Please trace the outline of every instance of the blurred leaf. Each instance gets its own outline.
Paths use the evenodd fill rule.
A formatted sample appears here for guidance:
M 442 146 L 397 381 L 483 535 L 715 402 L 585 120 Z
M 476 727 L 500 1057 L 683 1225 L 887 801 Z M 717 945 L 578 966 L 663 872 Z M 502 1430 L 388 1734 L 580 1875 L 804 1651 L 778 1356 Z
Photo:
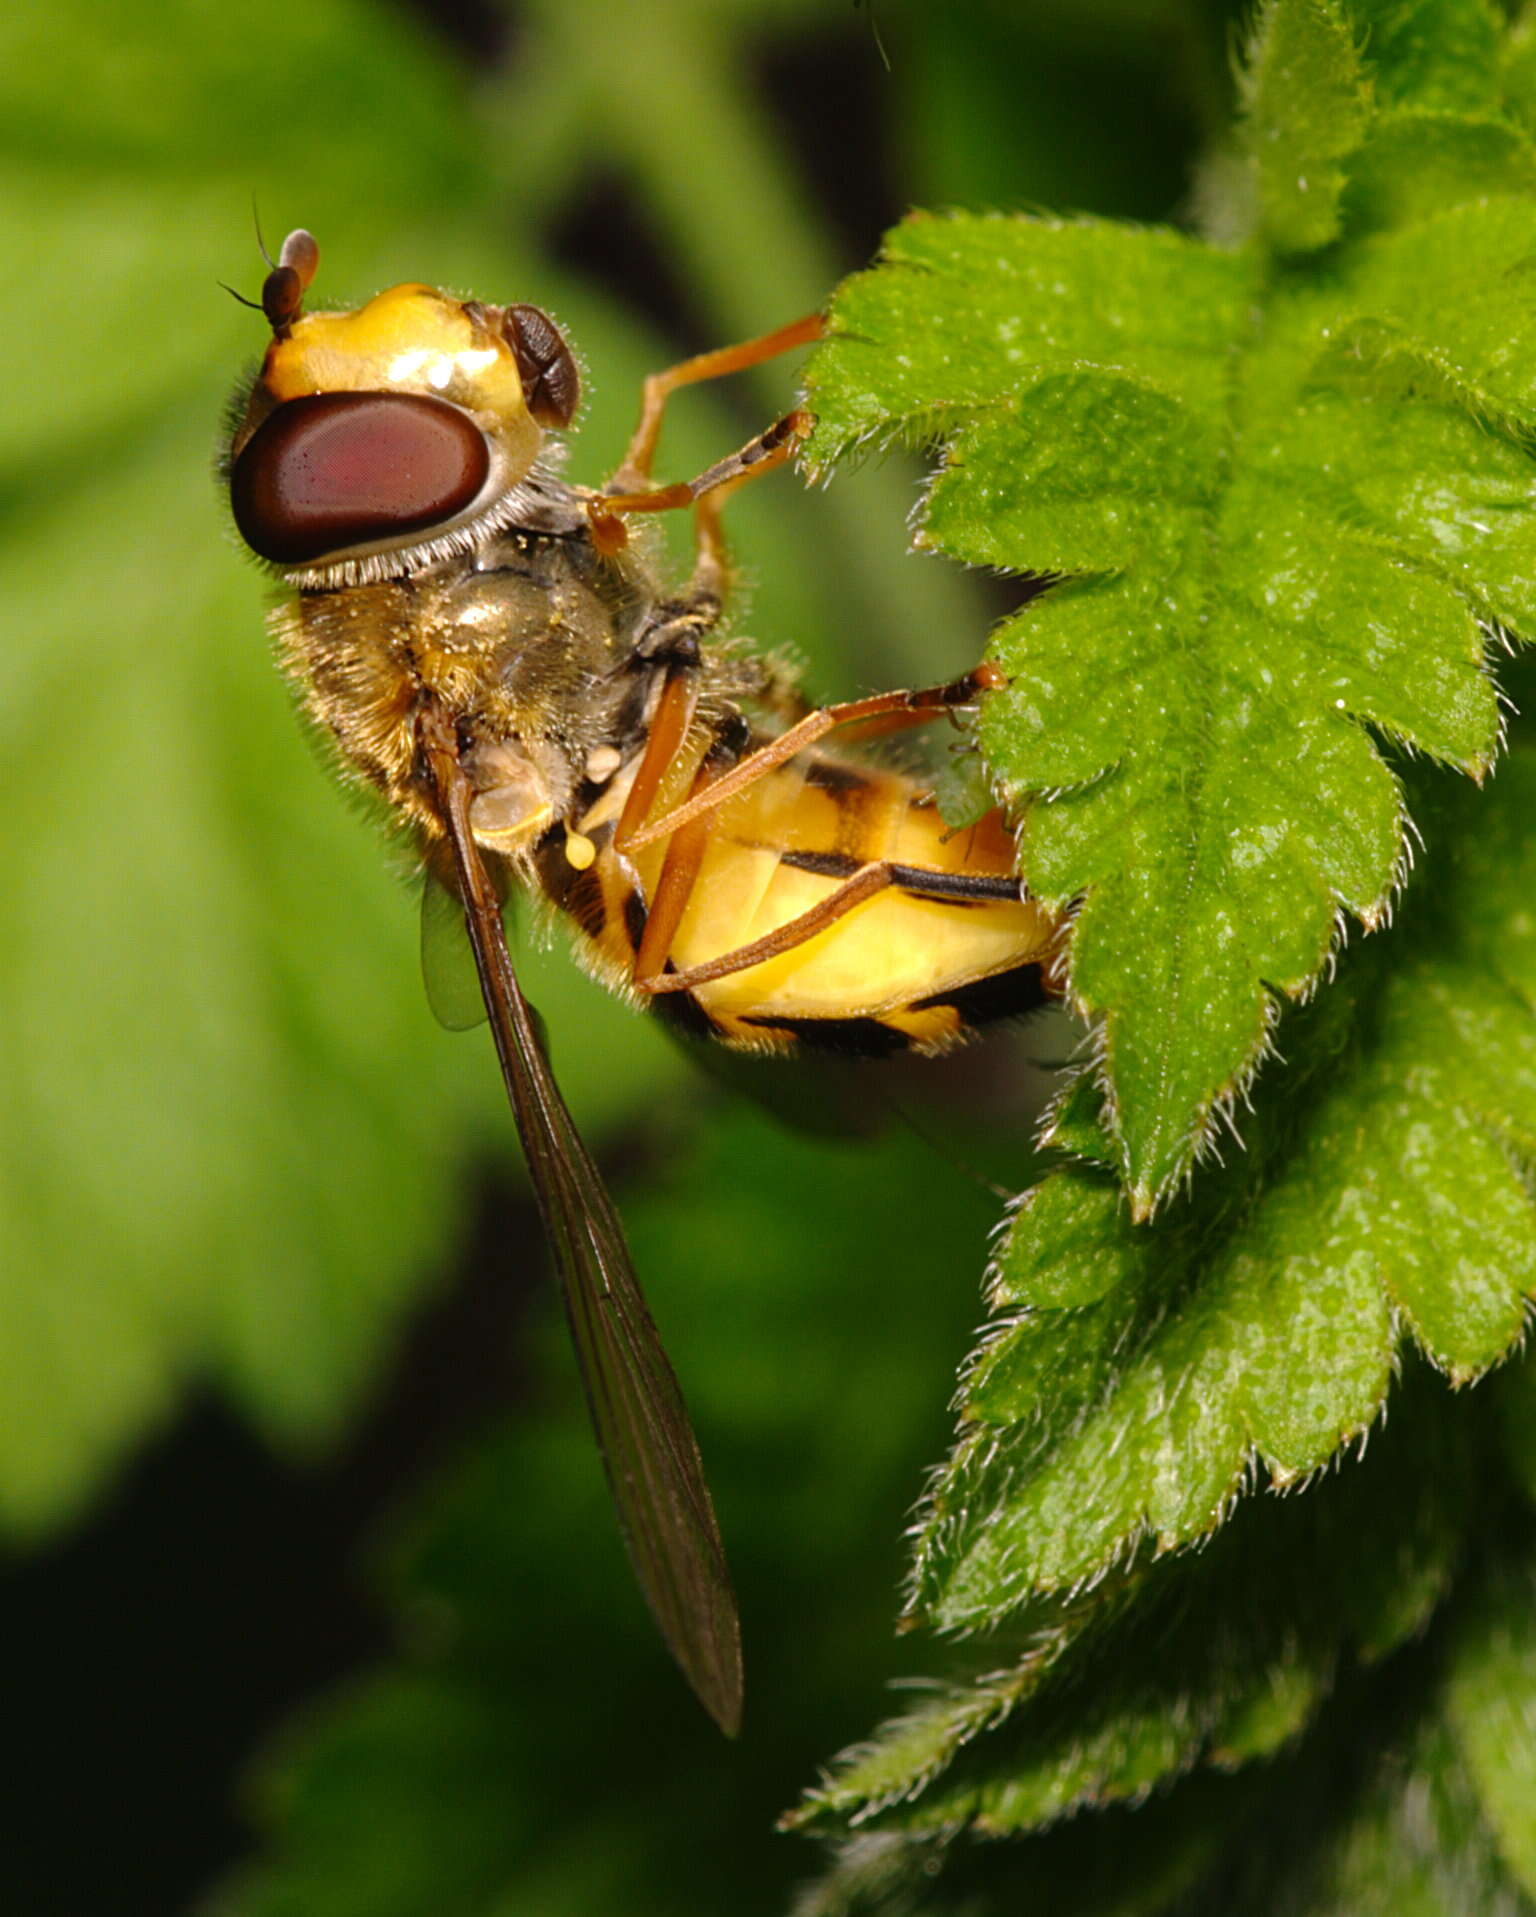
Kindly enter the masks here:
M 889 1624 L 901 1512 L 938 1423 L 931 1387 L 934 1350 L 959 1351 L 973 1306 L 969 1277 L 986 1231 L 991 1202 L 910 1138 L 854 1151 L 789 1136 L 746 1111 L 712 1111 L 623 1194 L 637 1263 L 689 1396 L 741 1594 L 747 1665 L 747 1731 L 729 1756 L 672 1669 L 623 1570 L 562 1329 L 549 1308 L 537 1339 L 540 1415 L 475 1443 L 454 1473 L 424 1497 L 392 1554 L 388 1580 L 400 1641 L 394 1661 L 347 1689 L 286 1738 L 264 1768 L 259 1812 L 271 1838 L 267 1859 L 227 1890 L 219 1907 L 246 1917 L 384 1917 L 500 1911 L 663 1913 L 688 1908 L 776 1913 L 804 1859 L 769 1830 L 785 1781 L 829 1725 L 845 1724 L 894 1655 Z M 890 1192 L 922 1187 L 922 1206 L 891 1206 Z
M 1519 12 L 1507 35 L 1502 51 L 1502 79 L 1509 109 L 1528 129 L 1536 126 L 1536 11 L 1528 3 Z
M 1477 1600 L 1453 1651 L 1448 1690 L 1448 1717 L 1485 1818 L 1494 1835 L 1503 1860 L 1530 1898 L 1536 1899 L 1536 1661 L 1536 1562 L 1534 1558 L 1521 1566 L 1501 1565 Z
M 25 502 L 7 521 L 1 722 L 14 776 L 15 871 L 0 969 L 12 1032 L 0 1126 L 6 1181 L 0 1200 L 0 1515 L 27 1526 L 60 1516 L 196 1368 L 222 1372 L 274 1431 L 310 1441 L 332 1427 L 375 1362 L 391 1311 L 451 1242 L 450 1175 L 473 1103 L 443 1071 L 411 981 L 407 916 L 381 863 L 316 777 L 265 655 L 258 588 L 225 550 L 207 474 L 220 387 L 260 333 L 213 282 L 256 260 L 248 228 L 251 186 L 265 180 L 279 220 L 302 187 L 307 207 L 368 202 L 375 231 L 442 196 L 460 89 L 420 34 L 338 0 L 310 7 L 262 66 L 247 49 L 272 43 L 270 17 L 238 0 L 222 10 L 78 6 L 67 59 L 57 10 L 23 5 L 3 25 L 0 224 L 39 315 L 0 437 L 0 485 Z M 295 73 L 346 73 L 343 84 L 295 95 Z M 420 127 L 408 151 L 392 130 L 404 121 Z
M 1198 1771 L 1132 1807 L 1110 1804 L 1008 1842 L 972 1842 L 958 1818 L 938 1834 L 893 1828 L 860 1834 L 834 1849 L 826 1876 L 795 1908 L 799 1917 L 967 1917 L 1022 1908 L 1093 1916 L 1184 1917 L 1195 1911 L 1232 1910 L 1258 1917 L 1454 1917 L 1471 1912 L 1526 1917 L 1536 1908 L 1528 1893 L 1529 1767 L 1532 1751 L 1529 1660 L 1530 1516 L 1484 1506 L 1492 1550 L 1473 1548 L 1466 1587 L 1439 1626 L 1378 1665 L 1338 1672 L 1339 1689 L 1302 1742 L 1235 1776 Z M 1283 1585 L 1288 1598 L 1305 1575 L 1299 1566 Z M 1188 1643 L 1196 1620 L 1179 1623 Z
M 1338 0 L 1270 0 L 1258 13 L 1241 76 L 1243 115 L 1240 125 L 1256 180 L 1260 224 L 1270 242 L 1282 253 L 1308 252 L 1333 240 L 1340 230 L 1340 204 L 1347 176 L 1342 164 L 1359 144 L 1369 119 L 1369 93 L 1351 23 Z
M 1307 1894 L 1291 1903 L 1301 1917 L 1446 1917 L 1452 1913 L 1475 1912 L 1492 1917 L 1529 1917 L 1534 1907 L 1513 1880 L 1481 1815 L 1474 1784 L 1443 1724 L 1430 1719 L 1413 1747 L 1388 1756 Z
M 1229 110 L 1228 38 L 1230 17 L 1242 10 L 1218 0 L 1036 0 L 1026 9 L 1005 0 L 968 0 L 962 12 L 913 1 L 905 7 L 878 0 L 874 10 L 891 53 L 885 161 L 897 171 L 901 198 L 919 206 L 1087 208 L 1125 218 L 1167 219 L 1185 196 L 1188 151 L 1200 135 L 1224 126 Z
M 1528 192 L 1536 187 L 1536 153 L 1527 134 L 1504 119 L 1461 117 L 1422 112 L 1383 113 L 1353 166 L 1348 198 L 1351 214 L 1366 224 L 1383 227 L 1427 219 L 1441 211 L 1503 194 L 1515 185 Z
M 8 1030 L 0 1128 L 0 1520 L 31 1528 L 65 1517 L 195 1374 L 215 1377 L 274 1438 L 311 1448 L 333 1435 L 386 1356 L 392 1326 L 417 1289 L 457 1255 L 459 1189 L 470 1152 L 516 1155 L 484 1034 L 453 1041 L 434 1027 L 421 990 L 413 897 L 315 763 L 269 660 L 259 579 L 234 551 L 208 476 L 220 407 L 234 371 L 261 347 L 262 323 L 218 289 L 220 277 L 255 291 L 254 191 L 272 242 L 299 220 L 320 232 L 322 298 L 338 300 L 407 274 L 465 286 L 528 288 L 564 315 L 600 366 L 587 461 L 622 443 L 641 376 L 669 355 L 625 314 L 504 242 L 484 142 L 466 70 L 407 17 L 353 0 L 319 0 L 281 34 L 249 3 L 162 11 L 80 0 L 67 9 L 13 8 L 1 26 L 0 223 L 26 272 L 25 368 L 0 429 L 0 496 L 7 500 L 0 724 L 13 772 L 13 871 L 0 956 Z M 577 976 L 565 956 L 520 961 L 550 1023 L 567 1093 L 586 1124 L 601 1124 L 681 1068 L 660 1035 Z M 667 444 L 694 471 L 739 435 L 706 399 L 681 415 Z M 804 545 L 784 494 L 740 515 L 753 554 L 794 554 Z
M 1200 1776 L 1182 1783 L 1175 1792 L 1129 1810 L 1120 1807 L 1066 1821 L 1042 1836 L 1006 1844 L 940 1840 L 896 1832 L 861 1833 L 835 1847 L 826 1875 L 795 1900 L 792 1917 L 993 1917 L 993 1913 L 1040 1910 L 1057 1917 L 1152 1917 L 1202 1906 L 1182 1901 L 1194 1895 L 1225 1848 L 1253 1831 L 1263 1799 L 1256 1779 Z
M 1377 99 L 1385 107 L 1411 106 L 1432 111 L 1475 113 L 1495 110 L 1500 103 L 1500 68 L 1504 23 L 1492 0 L 1349 0 L 1348 13 L 1363 41 L 1371 63 Z
M 1531 1804 L 1536 1775 L 1536 1668 L 1530 1622 L 1534 1567 L 1529 1518 L 1509 1513 L 1494 1531 L 1474 1586 L 1444 1645 L 1444 1677 L 1414 1693 L 1418 1719 L 1375 1751 L 1360 1784 L 1337 1805 L 1336 1827 L 1325 1844 L 1279 1856 L 1275 1845 L 1268 1846 L 1277 1869 L 1280 1907 L 1301 1917 L 1433 1917 L 1473 1911 L 1504 1917 L 1529 1917 L 1535 1909 Z M 1374 1750 L 1357 1729 L 1357 1750 Z M 1261 1883 L 1262 1857 L 1248 1882 Z

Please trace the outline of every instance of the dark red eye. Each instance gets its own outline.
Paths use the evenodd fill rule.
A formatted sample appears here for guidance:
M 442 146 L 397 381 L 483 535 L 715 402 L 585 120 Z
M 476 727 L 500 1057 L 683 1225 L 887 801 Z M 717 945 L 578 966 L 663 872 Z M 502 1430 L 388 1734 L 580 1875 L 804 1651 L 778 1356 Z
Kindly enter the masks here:
M 239 454 L 231 474 L 231 501 L 236 524 L 247 543 L 264 558 L 285 565 L 305 564 L 351 547 L 396 539 L 450 520 L 471 505 L 488 478 L 490 458 L 484 436 L 469 418 L 445 402 L 425 396 L 367 393 L 309 395 L 280 405 L 261 425 Z

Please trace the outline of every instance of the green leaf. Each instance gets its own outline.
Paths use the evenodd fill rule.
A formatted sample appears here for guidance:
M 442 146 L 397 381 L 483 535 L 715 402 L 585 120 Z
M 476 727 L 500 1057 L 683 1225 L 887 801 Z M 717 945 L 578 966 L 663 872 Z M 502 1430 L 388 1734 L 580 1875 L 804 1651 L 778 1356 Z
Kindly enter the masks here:
M 1530 1898 L 1536 1899 L 1536 1651 L 1536 1559 L 1520 1566 L 1499 1566 L 1464 1623 L 1453 1651 L 1447 1691 L 1447 1717 L 1503 1860 Z
M 1349 954 L 1336 986 L 1286 1030 L 1284 1047 L 1300 1063 L 1267 1081 L 1230 1164 L 1204 1172 L 1192 1199 L 1152 1227 L 1132 1224 L 1111 1181 L 1091 1168 L 1058 1171 L 1029 1195 L 998 1258 L 992 1328 L 964 1383 L 961 1441 L 934 1486 L 918 1549 L 913 1606 L 944 1628 L 975 1628 L 1000 1620 L 1037 1590 L 1058 1590 L 1097 1575 L 1143 1539 L 1164 1550 L 1213 1530 L 1254 1472 L 1285 1484 L 1314 1471 L 1380 1413 L 1404 1330 L 1457 1383 L 1475 1377 L 1512 1347 L 1536 1287 L 1536 1210 L 1524 1168 L 1536 1137 L 1536 971 L 1528 909 L 1536 888 L 1536 756 L 1511 758 L 1489 797 L 1449 803 L 1427 836 L 1436 883 L 1416 895 L 1395 932 Z
M 1527 4 L 1508 33 L 1502 51 L 1502 76 L 1507 108 L 1528 130 L 1536 126 L 1536 12 Z
M 1266 0 L 1251 35 L 1240 83 L 1243 112 L 1240 129 L 1256 179 L 1259 229 L 1280 253 L 1301 253 L 1321 247 L 1337 237 L 1340 225 L 1339 204 L 1347 176 L 1341 163 L 1359 145 L 1369 114 L 1369 93 L 1350 23 L 1336 0 Z
M 846 1756 L 789 1822 L 812 1829 L 870 1822 L 937 1834 L 963 1827 L 989 1837 L 1038 1828 L 1088 1807 L 1135 1800 L 1199 1763 L 1228 1768 L 1273 1754 L 1307 1725 L 1349 1662 L 1379 1660 L 1421 1630 L 1450 1583 L 1469 1533 L 1485 1514 L 1465 1418 L 1422 1378 L 1364 1457 L 1311 1491 L 1272 1508 L 1249 1500 L 1203 1554 L 1148 1567 L 1064 1605 L 1040 1605 L 1007 1635 L 1025 1634 L 1025 1655 L 1000 1669 L 1009 1640 L 987 1639 L 980 1676 L 946 1684 Z
M 1518 189 L 1529 193 L 1536 185 L 1536 151 L 1527 132 L 1503 118 L 1413 109 L 1380 114 L 1353 162 L 1345 199 L 1349 223 L 1362 229 L 1404 226 L 1447 209 Z
M 1363 1910 L 1402 1913 L 1409 1917 L 1440 1917 L 1444 1912 L 1483 1911 L 1526 1917 L 1536 1908 L 1536 1867 L 1531 1810 L 1536 1782 L 1536 1643 L 1531 1630 L 1534 1558 L 1529 1518 L 1508 1510 L 1496 1520 L 1465 1605 L 1423 1664 L 1418 1682 L 1399 1683 L 1398 1717 L 1406 1700 L 1418 1716 L 1386 1739 L 1328 1843 L 1280 1870 L 1300 1879 L 1307 1893 L 1284 1904 L 1308 1917 L 1357 1917 Z
M 1018 1909 L 1050 1910 L 1052 1917 L 1151 1917 L 1176 1908 L 1218 1857 L 1234 1812 L 1232 1781 L 1212 1794 L 1200 1779 L 1177 1798 L 1068 1823 L 1023 1847 L 948 1843 L 904 1833 L 863 1832 L 837 1846 L 826 1875 L 804 1891 L 793 1907 L 793 1917 L 985 1917 Z
M 1424 1371 L 1409 1381 L 1365 1455 L 1279 1505 L 1242 1496 L 1257 1483 L 1312 1474 L 1384 1401 L 1400 1325 L 1452 1376 L 1467 1377 L 1512 1347 L 1536 1287 L 1536 862 L 1536 754 L 1514 753 L 1487 797 L 1444 786 L 1421 797 L 1429 878 L 1391 933 L 1346 956 L 1336 987 L 1287 1029 L 1296 1066 L 1264 1085 L 1240 1160 L 1202 1176 L 1193 1200 L 1153 1226 L 1130 1226 L 1109 1182 L 1091 1168 L 1057 1172 L 1035 1190 L 998 1262 L 998 1322 L 966 1381 L 966 1428 L 919 1539 L 916 1600 L 940 1627 L 991 1628 L 961 1673 L 849 1754 L 792 1820 L 818 1830 L 873 1824 L 923 1839 L 1021 1834 L 1164 1787 L 1189 1768 L 1270 1759 L 1313 1720 L 1337 1717 L 1329 1695 L 1422 1633 L 1465 1560 L 1485 1572 L 1478 1536 L 1514 1536 L 1499 1449 L 1529 1481 L 1530 1363 L 1513 1366 L 1483 1418 Z M 1531 1679 L 1524 1574 L 1498 1574 L 1455 1628 L 1449 1711 L 1466 1756 L 1452 1756 L 1444 1818 L 1415 1844 L 1421 1866 L 1454 1881 L 1457 1820 L 1484 1882 L 1525 1873 Z M 1332 1839 L 1330 1871 L 1361 1896 L 1401 1809 L 1392 1771 Z M 1164 1550 L 1209 1527 L 1217 1532 L 1199 1555 L 1130 1555 L 1146 1530 Z M 1080 1079 L 1057 1120 L 1085 1144 L 1092 1138 Z M 1040 1882 L 1022 1854 L 1013 1884 Z M 1368 1381 L 1369 1409 L 1348 1395 Z
M 1498 1917 L 1530 1917 L 1533 1906 L 1519 1891 L 1482 1816 L 1477 1790 L 1445 1724 L 1431 1716 L 1409 1748 L 1393 1751 L 1376 1768 L 1368 1787 L 1334 1840 L 1321 1870 L 1291 1869 L 1306 1887 L 1292 1905 L 1304 1917 L 1362 1917 L 1362 1912 L 1394 1917 L 1444 1917 L 1460 1912 L 1498 1913 Z
M 1228 1589 L 1240 1609 L 1203 1604 L 1217 1590 L 1197 1561 L 1159 1565 L 1144 1582 L 1141 1689 L 1165 1694 L 1169 1743 L 1192 1731 L 1207 1700 L 1197 1688 L 1178 1709 L 1172 1667 L 1237 1677 L 1245 1664 L 1223 1662 L 1247 1625 L 1279 1649 L 1289 1618 L 1302 1662 L 1329 1632 L 1329 1604 L 1344 1599 L 1331 1694 L 1304 1737 L 1231 1775 L 1221 1773 L 1260 1749 L 1210 1750 L 1210 1764 L 1138 1800 L 1080 1805 L 1074 1814 L 1000 1843 L 988 1809 L 1006 1801 L 1006 1757 L 1020 1759 L 1020 1788 L 1055 1762 L 1064 1774 L 1092 1754 L 1099 1660 L 1110 1653 L 1110 1689 L 1130 1696 L 1130 1616 L 1078 1641 L 1015 1719 L 962 1751 L 934 1794 L 890 1812 L 835 1850 L 825 1878 L 797 1909 L 808 1917 L 879 1917 L 1037 1909 L 1177 1915 L 1207 1908 L 1300 1917 L 1439 1917 L 1471 1911 L 1530 1917 L 1531 1737 L 1531 1516 L 1515 1509 L 1486 1445 L 1492 1430 L 1417 1379 L 1406 1393 L 1416 1433 L 1368 1487 L 1371 1465 L 1351 1467 L 1288 1507 L 1278 1536 L 1258 1544 L 1263 1521 L 1253 1520 L 1252 1590 Z M 1450 1474 L 1419 1509 L 1420 1528 L 1399 1559 L 1411 1587 L 1415 1555 L 1438 1530 L 1444 1541 L 1422 1563 L 1436 1568 L 1417 1605 L 1392 1614 L 1392 1522 L 1419 1504 L 1435 1472 L 1436 1451 L 1457 1426 Z M 1349 1629 L 1375 1602 L 1348 1596 L 1350 1569 L 1375 1561 L 1367 1579 L 1392 1620 L 1391 1636 L 1348 1652 Z M 1322 1554 L 1284 1567 L 1285 1542 L 1308 1553 L 1306 1504 L 1333 1506 L 1310 1541 Z M 1067 1676 L 1076 1658 L 1082 1741 L 1073 1743 Z M 1053 1683 L 1063 1691 L 1055 1736 L 1045 1705 Z M 1219 1641 L 1200 1651 L 1201 1624 L 1211 1624 Z M 1320 1571 L 1324 1588 L 1308 1592 L 1309 1572 Z M 1278 1582 L 1262 1591 L 1265 1559 Z M 1211 1548 L 1228 1551 L 1237 1527 Z M 1386 1508 L 1367 1507 L 1385 1489 Z
M 1348 0 L 1349 14 L 1363 40 L 1372 70 L 1377 99 L 1383 107 L 1410 106 L 1436 111 L 1476 113 L 1493 110 L 1498 104 L 1504 23 L 1491 0 Z
M 1492 199 L 1453 209 L 1404 231 L 1378 237 L 1363 248 L 1350 287 L 1355 312 L 1331 342 L 1326 371 L 1346 382 L 1352 366 L 1363 360 L 1377 376 L 1360 382 L 1383 393 L 1426 393 L 1489 424 L 1513 440 L 1536 427 L 1536 372 L 1531 363 L 1533 329 L 1531 292 L 1536 271 L 1536 210 L 1520 199 Z M 1430 520 L 1415 543 L 1430 561 L 1446 543 L 1445 533 Z M 1412 419 L 1410 444 L 1427 451 L 1434 415 Z M 1512 617 L 1529 619 L 1533 609 L 1528 595 L 1510 610 Z M 1363 418 L 1378 430 L 1383 422 L 1378 402 Z M 1468 527 L 1457 542 L 1465 552 Z
M 997 801 L 989 782 L 985 765 L 978 751 L 968 744 L 950 751 L 934 779 L 934 795 L 941 814 L 948 826 L 958 828 L 974 823 L 995 807 Z
M 944 455 L 917 541 L 974 564 L 1067 577 L 1002 628 L 993 650 L 1012 683 L 985 703 L 980 739 L 1025 820 L 1021 849 L 1032 890 L 1075 912 L 1072 997 L 1101 1027 L 1100 1071 L 1121 1172 L 1138 1217 L 1171 1192 L 1266 1049 L 1279 1001 L 1311 990 L 1348 915 L 1379 926 L 1408 859 L 1408 815 L 1377 741 L 1384 737 L 1483 777 L 1498 741 L 1497 703 L 1482 660 L 1489 625 L 1534 631 L 1536 312 L 1527 287 L 1536 244 L 1536 167 L 1526 138 L 1507 123 L 1452 117 L 1440 103 L 1456 90 L 1420 45 L 1411 8 L 1376 20 L 1407 102 L 1370 122 L 1353 222 L 1323 260 L 1276 267 L 1257 246 L 1222 251 L 1165 231 L 1024 218 L 913 218 L 889 237 L 883 265 L 845 284 L 810 380 L 818 467 L 891 439 L 942 441 Z M 1336 12 L 1283 4 L 1266 13 L 1255 114 L 1294 94 L 1292 129 L 1341 124 L 1337 108 L 1313 118 L 1321 48 L 1347 45 Z M 1307 77 L 1282 85 L 1294 39 Z

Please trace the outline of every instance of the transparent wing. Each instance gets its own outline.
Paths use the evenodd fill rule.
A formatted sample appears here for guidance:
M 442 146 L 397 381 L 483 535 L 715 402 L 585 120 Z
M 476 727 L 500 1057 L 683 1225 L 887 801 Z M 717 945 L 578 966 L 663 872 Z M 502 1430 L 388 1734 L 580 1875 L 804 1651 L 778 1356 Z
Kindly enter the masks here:
M 468 787 L 450 743 L 427 745 L 463 898 L 462 911 L 507 1090 L 556 1262 L 593 1422 L 631 1564 L 664 1639 L 704 1706 L 727 1736 L 737 1734 L 742 1712 L 742 1674 L 738 1614 L 720 1536 L 685 1403 L 633 1270 L 618 1217 L 555 1084 L 511 963 L 498 903 L 468 826 Z
M 487 1013 L 462 905 L 449 884 L 430 867 L 424 873 L 420 923 L 420 954 L 422 974 L 429 1007 L 440 1024 L 450 1031 L 469 1030 L 486 1021 Z

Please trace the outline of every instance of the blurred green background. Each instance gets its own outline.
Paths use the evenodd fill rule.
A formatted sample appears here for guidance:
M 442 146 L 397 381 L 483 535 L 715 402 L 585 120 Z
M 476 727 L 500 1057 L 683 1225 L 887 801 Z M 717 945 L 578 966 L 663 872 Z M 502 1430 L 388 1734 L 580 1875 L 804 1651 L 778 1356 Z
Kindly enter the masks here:
M 431 1022 L 418 980 L 414 904 L 395 860 L 296 727 L 260 626 L 268 590 L 234 548 L 210 474 L 220 407 L 264 329 L 216 284 L 258 291 L 253 198 L 271 244 L 301 223 L 321 242 L 320 304 L 346 304 L 402 277 L 553 310 L 583 353 L 590 395 L 569 470 L 594 481 L 618 458 L 644 371 L 818 307 L 908 205 L 1054 206 L 1156 220 L 1179 215 L 1194 152 L 1229 111 L 1224 0 L 968 0 L 950 7 L 844 0 L 537 0 L 448 4 L 19 1 L 0 23 L 5 405 L 0 414 L 0 720 L 12 875 L 0 899 L 0 1512 L 5 1538 L 3 1711 L 17 1761 L 0 1852 L 0 1908 L 21 1913 L 459 1914 L 780 1911 L 816 1855 L 770 1826 L 823 1759 L 890 1707 L 883 1683 L 933 1656 L 891 1640 L 904 1515 L 939 1451 L 998 1198 L 961 1161 L 1019 1183 L 1037 1083 L 1006 1038 L 893 1094 L 918 1120 L 863 1146 L 774 1126 L 577 974 L 561 950 L 522 953 L 568 1098 L 612 1175 L 655 1310 L 691 1401 L 743 1598 L 750 1699 L 742 1745 L 723 1747 L 665 1660 L 622 1562 L 485 1033 L 449 1037 Z M 918 468 L 889 461 L 809 495 L 787 474 L 732 508 L 747 589 L 736 629 L 801 657 L 817 694 L 943 677 L 975 660 L 1006 594 L 905 549 Z M 790 403 L 794 369 L 777 366 L 674 407 L 660 464 L 695 471 Z

